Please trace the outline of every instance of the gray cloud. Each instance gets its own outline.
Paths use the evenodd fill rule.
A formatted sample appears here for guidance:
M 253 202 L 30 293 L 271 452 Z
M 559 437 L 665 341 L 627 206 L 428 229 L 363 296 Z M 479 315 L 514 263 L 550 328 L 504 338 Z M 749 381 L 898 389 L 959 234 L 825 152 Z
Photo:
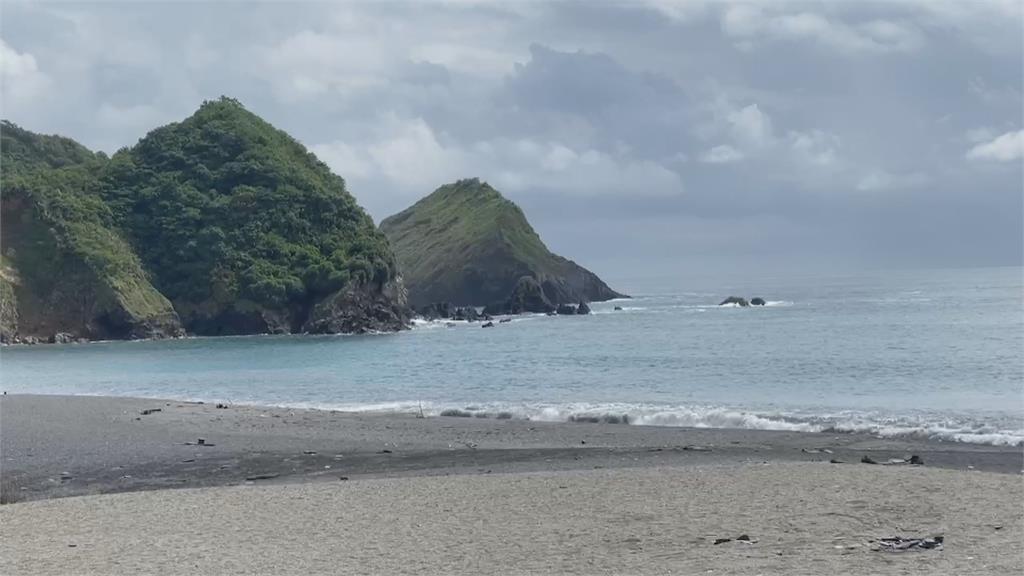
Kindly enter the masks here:
M 36 131 L 62 133 L 109 152 L 134 142 L 149 129 L 189 114 L 202 100 L 228 94 L 302 141 L 344 178 L 358 199 L 379 220 L 447 181 L 470 175 L 485 178 L 521 204 L 551 246 L 607 273 L 740 267 L 1006 264 L 1022 261 L 1022 12 L 1018 2 L 826 2 L 745 3 L 651 0 L 642 2 L 442 3 L 95 4 L 6 3 L 0 33 L 3 116 Z

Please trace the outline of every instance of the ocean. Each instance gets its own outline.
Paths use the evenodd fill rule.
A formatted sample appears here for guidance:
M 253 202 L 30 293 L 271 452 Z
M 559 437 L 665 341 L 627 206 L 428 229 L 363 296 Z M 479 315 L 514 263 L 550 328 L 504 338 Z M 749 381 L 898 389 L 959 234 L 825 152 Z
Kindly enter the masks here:
M 361 411 L 440 413 L 452 409 L 483 415 L 555 421 L 584 418 L 652 425 L 820 431 L 867 431 L 884 437 L 915 436 L 954 442 L 1024 444 L 1024 286 L 1021 267 L 984 269 L 892 271 L 837 275 L 618 282 L 635 298 L 593 304 L 593 315 L 573 317 L 522 316 L 488 329 L 468 323 L 418 322 L 412 330 L 396 334 L 349 336 L 260 336 L 10 347 L 0 349 L 0 386 L 9 393 L 115 395 Z M 729 295 L 766 298 L 766 307 L 721 307 L 716 304 Z

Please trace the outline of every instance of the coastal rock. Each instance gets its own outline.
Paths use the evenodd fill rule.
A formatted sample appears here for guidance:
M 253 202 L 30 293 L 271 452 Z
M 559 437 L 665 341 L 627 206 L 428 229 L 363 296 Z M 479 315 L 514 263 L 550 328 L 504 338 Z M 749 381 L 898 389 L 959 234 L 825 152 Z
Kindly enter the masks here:
M 741 307 L 749 307 L 750 303 L 744 298 L 735 296 L 731 296 L 720 302 L 719 306 L 733 305 L 737 305 Z
M 463 321 L 475 322 L 481 319 L 481 318 L 475 307 L 468 306 L 466 307 L 460 307 L 456 308 L 453 315 L 453 319 Z
M 373 332 L 391 332 L 407 328 L 410 319 L 405 300 L 405 291 L 399 278 L 382 284 L 373 283 L 352 285 L 327 298 L 315 306 L 309 315 L 309 319 L 303 326 L 303 332 L 315 334 L 353 334 Z
M 576 315 L 577 311 L 576 306 L 569 304 L 560 304 L 555 311 L 559 315 Z
M 622 311 L 623 309 L 623 307 L 619 306 L 615 306 L 614 309 L 614 311 Z
M 450 301 L 462 305 L 483 306 L 505 302 L 523 276 L 533 276 L 540 285 L 547 300 L 554 304 L 609 300 L 621 296 L 590 271 L 570 260 L 550 252 L 518 206 L 488 184 L 476 178 L 469 178 L 442 186 L 409 208 L 382 221 L 379 228 L 388 238 L 409 291 L 409 302 L 417 306 L 436 301 Z
M 755 306 L 765 306 L 766 302 L 763 298 L 759 297 L 755 297 L 750 300 L 750 305 Z
M 585 301 L 580 301 L 580 302 L 576 309 L 576 313 L 579 315 L 586 315 L 591 314 L 591 309 Z
M 491 315 L 532 313 L 554 313 L 556 308 L 545 295 L 543 290 L 536 278 L 529 276 L 523 276 L 517 283 L 513 291 L 506 301 L 490 305 L 485 308 L 484 312 Z
M 482 325 L 482 328 L 487 328 L 494 327 L 494 323 L 492 322 L 487 322 Z
M 61 344 L 74 342 L 75 338 L 71 334 L 63 332 L 59 332 L 50 336 L 48 342 L 52 344 Z
M 438 302 L 414 308 L 414 311 L 423 318 L 428 320 L 445 319 L 450 319 L 454 314 L 454 306 L 449 302 Z

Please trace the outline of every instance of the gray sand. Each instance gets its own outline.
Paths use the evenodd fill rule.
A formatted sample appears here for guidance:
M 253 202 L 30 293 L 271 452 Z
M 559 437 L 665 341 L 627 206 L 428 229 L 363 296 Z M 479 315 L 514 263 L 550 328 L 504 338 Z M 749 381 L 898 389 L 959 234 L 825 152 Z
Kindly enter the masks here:
M 155 491 L 44 500 L 0 507 L 1 574 L 21 574 L 624 574 L 1019 574 L 1024 571 L 1022 485 L 1017 475 L 932 469 L 873 466 L 833 466 L 817 463 L 705 465 L 490 475 L 433 476 Z M 872 551 L 878 538 L 895 535 L 928 536 L 945 535 L 944 549 L 898 553 Z M 744 533 L 757 542 L 713 544 L 714 538 L 735 538 Z
M 855 467 L 864 455 L 880 462 L 916 454 L 930 467 L 1021 473 L 1023 456 L 1020 448 L 934 442 L 879 439 L 868 435 L 673 428 L 589 423 L 556 423 L 452 417 L 417 418 L 413 415 L 360 414 L 238 406 L 218 410 L 214 405 L 127 398 L 10 395 L 0 397 L 0 494 L 5 502 L 110 492 L 239 484 L 255 476 L 274 476 L 261 482 L 335 481 L 341 474 L 350 478 L 572 470 L 607 468 L 810 461 L 826 466 L 833 457 Z M 213 446 L 186 445 L 201 438 Z M 156 408 L 161 411 L 142 416 L 142 411 Z
M 213 405 L 139 399 L 29 396 L 0 397 L 0 482 L 7 505 L 0 506 L 0 574 L 331 574 L 335 573 L 400 574 L 619 574 L 717 573 L 736 574 L 1018 574 L 1024 571 L 1024 492 L 1021 448 L 873 438 L 869 435 L 664 428 L 606 424 L 377 415 Z M 945 549 L 895 554 L 875 551 L 878 537 L 939 535 L 946 536 Z M 924 466 L 859 464 L 862 455 L 880 462 L 912 454 L 922 457 Z M 735 538 L 745 533 L 758 542 L 713 544 L 715 538 Z

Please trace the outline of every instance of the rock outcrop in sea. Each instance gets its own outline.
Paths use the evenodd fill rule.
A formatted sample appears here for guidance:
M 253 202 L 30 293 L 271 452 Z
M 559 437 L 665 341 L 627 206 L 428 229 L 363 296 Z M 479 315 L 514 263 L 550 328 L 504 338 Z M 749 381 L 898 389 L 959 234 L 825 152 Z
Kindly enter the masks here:
M 594 274 L 572 261 L 551 253 L 531 226 L 520 208 L 488 184 L 474 178 L 442 186 L 409 208 L 384 220 L 380 227 L 390 241 L 409 292 L 410 304 L 419 307 L 438 302 L 449 302 L 461 306 L 487 306 L 489 313 L 509 309 L 531 312 L 551 312 L 560 304 L 574 304 L 581 301 L 603 301 L 624 296 L 610 288 Z

